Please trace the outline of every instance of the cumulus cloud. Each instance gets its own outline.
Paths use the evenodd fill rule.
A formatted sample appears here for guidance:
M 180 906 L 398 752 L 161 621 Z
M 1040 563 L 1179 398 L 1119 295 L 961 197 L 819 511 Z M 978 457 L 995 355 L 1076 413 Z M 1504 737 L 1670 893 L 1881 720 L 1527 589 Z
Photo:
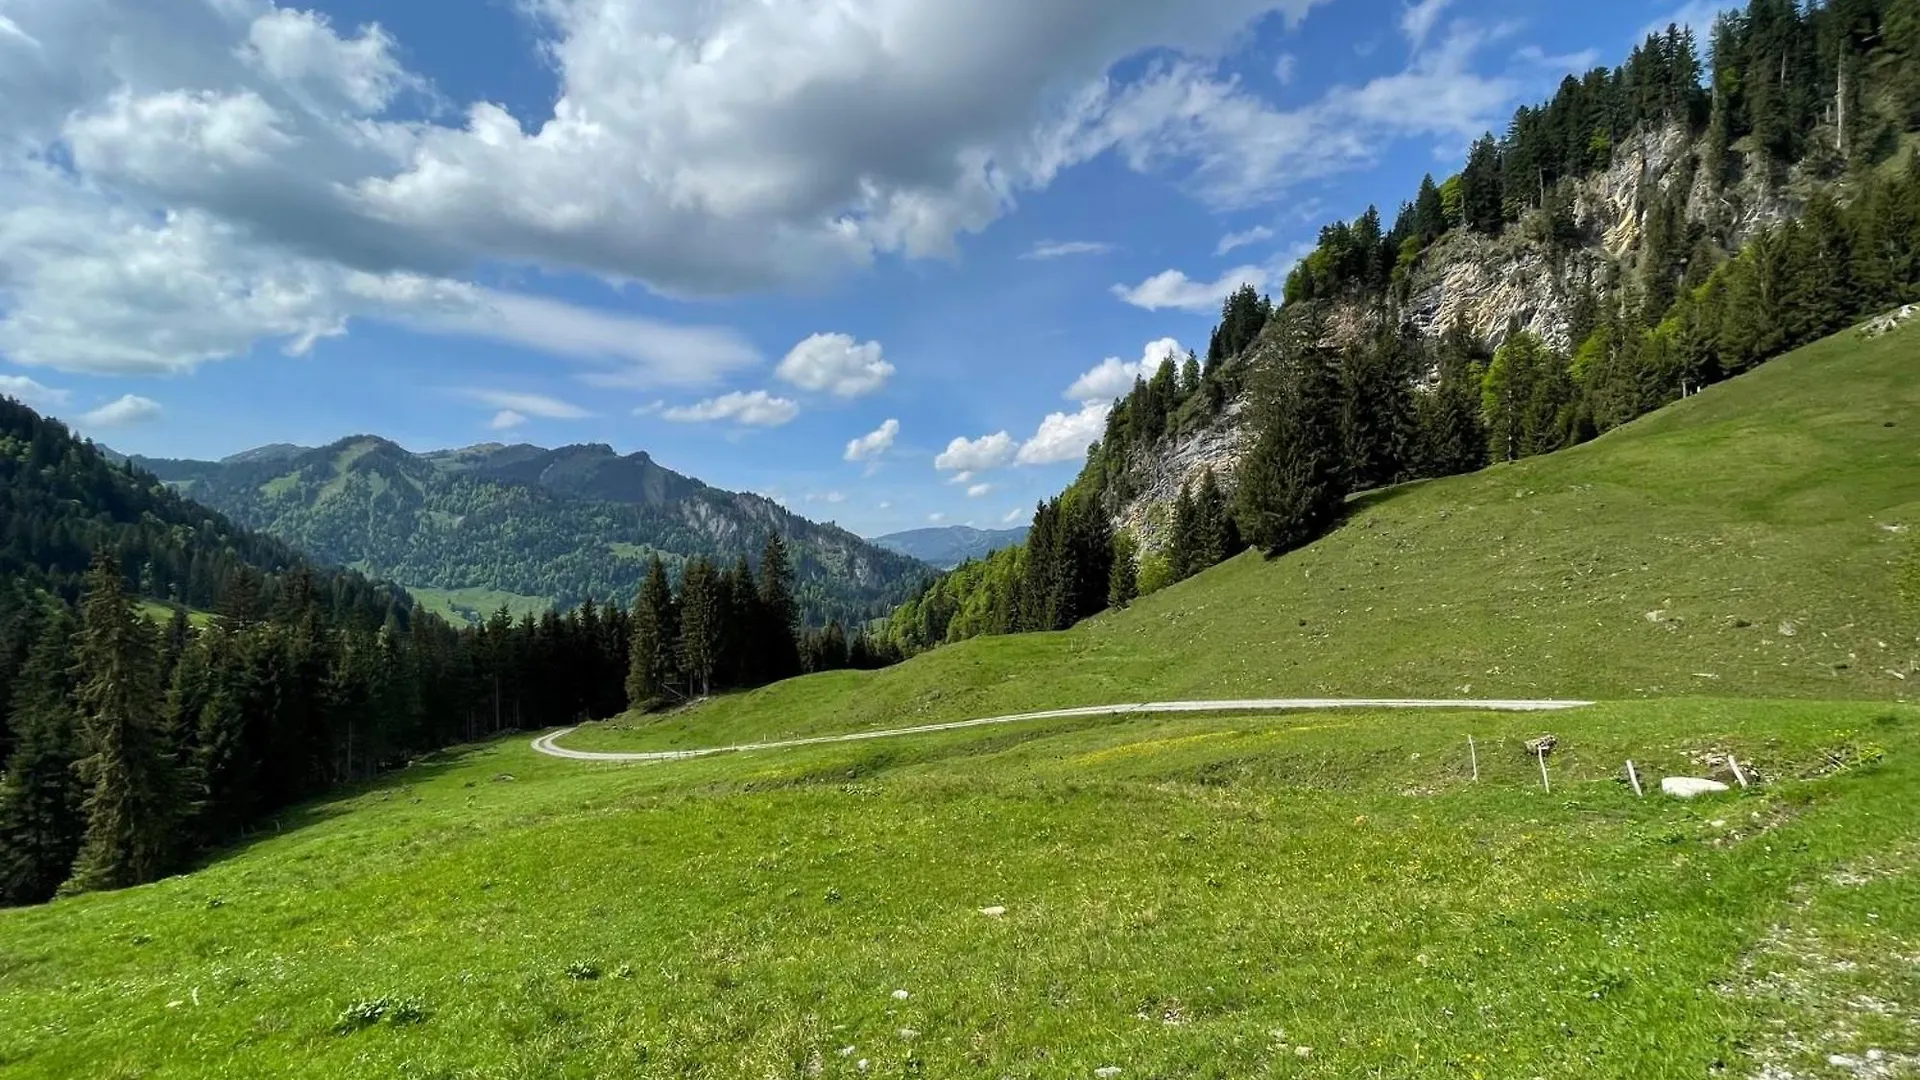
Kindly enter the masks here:
M 936 524 L 944 522 L 946 518 L 946 514 L 942 512 L 932 512 L 928 514 L 927 520 L 931 523 Z
M 1023 465 L 1042 465 L 1078 460 L 1084 456 L 1088 448 L 1102 437 L 1111 405 L 1103 401 L 1084 404 L 1078 413 L 1051 413 L 1040 424 L 1034 436 L 1020 446 L 1016 460 Z
M 1026 260 L 1050 260 L 1081 255 L 1093 255 L 1109 253 L 1116 249 L 1112 243 L 1087 241 L 1058 241 L 1044 240 L 1038 242 L 1027 252 L 1020 257 Z
M 489 426 L 494 430 L 499 431 L 509 430 L 524 425 L 528 418 L 519 412 L 509 409 L 502 409 L 492 419 Z
M 29 377 L 24 376 L 0 375 L 0 395 L 11 397 L 35 409 L 44 410 L 65 405 L 70 396 L 68 391 L 47 386 Z
M 1216 247 L 1216 255 L 1225 255 L 1238 248 L 1267 241 L 1275 235 L 1273 229 L 1257 225 L 1247 230 L 1230 233 L 1222 237 Z
M 1241 85 L 1222 58 L 1256 20 L 1276 13 L 1296 21 L 1321 0 L 804 0 L 673 5 L 651 0 L 524 0 L 559 85 L 551 109 L 524 121 L 484 100 L 398 116 L 395 104 L 432 88 L 400 62 L 401 45 L 378 26 L 348 27 L 266 0 L 9 0 L 0 43 L 0 143 L 20 150 L 0 161 L 0 348 L 11 358 L 88 370 L 177 371 L 274 341 L 295 353 L 365 317 L 509 341 L 583 360 L 600 385 L 705 383 L 758 359 L 738 338 L 501 294 L 472 284 L 482 266 L 580 272 L 682 298 L 812 284 L 885 255 L 940 257 L 1066 171 L 1109 152 L 1135 171 L 1164 173 L 1214 208 L 1244 207 L 1374 160 L 1399 136 L 1469 139 L 1509 107 L 1517 83 L 1471 63 L 1492 34 L 1432 16 L 1408 68 L 1282 110 Z M 1168 279 L 1160 289 L 1183 296 L 1198 286 Z M 1145 69 L 1117 65 L 1146 54 Z
M 993 485 L 989 483 L 976 483 L 968 487 L 966 493 L 969 498 L 979 498 L 991 493 L 994 489 Z
M 1113 357 L 1107 358 L 1074 381 L 1064 394 L 1068 399 L 1085 403 L 1108 402 L 1131 391 L 1136 378 L 1150 377 L 1165 359 L 1179 359 L 1185 353 L 1177 339 L 1163 338 L 1147 343 L 1140 360 L 1129 362 Z
M 848 442 L 843 459 L 852 463 L 876 460 L 893 446 L 900 429 L 898 420 L 889 418 L 878 428 L 873 431 Z
M 84 414 L 80 417 L 80 426 L 84 428 L 102 429 L 121 428 L 156 421 L 162 416 L 162 408 L 156 401 L 137 395 L 127 394 L 118 399 Z
M 798 415 L 799 407 L 793 400 L 771 396 L 764 389 L 750 392 L 732 392 L 692 405 L 667 408 L 660 414 L 667 420 L 677 422 L 700 422 L 727 421 L 746 426 L 775 427 L 786 424 Z
M 1015 457 L 1018 447 L 1008 432 L 1001 431 L 971 440 L 961 437 L 954 438 L 942 453 L 936 456 L 934 464 L 937 470 L 965 472 L 969 474 L 1006 465 Z
M 882 346 L 876 340 L 858 344 L 849 334 L 813 334 L 795 346 L 776 367 L 776 375 L 784 381 L 807 390 L 829 392 L 837 396 L 851 398 L 881 389 L 896 369 L 882 357 Z
M 1170 269 L 1154 275 L 1134 286 L 1115 284 L 1111 290 L 1114 295 L 1130 305 L 1153 311 L 1169 309 L 1197 313 L 1218 312 L 1226 297 L 1243 284 L 1252 284 L 1257 290 L 1266 287 L 1270 273 L 1265 267 L 1246 265 L 1227 270 L 1212 282 L 1194 280 L 1178 269 Z

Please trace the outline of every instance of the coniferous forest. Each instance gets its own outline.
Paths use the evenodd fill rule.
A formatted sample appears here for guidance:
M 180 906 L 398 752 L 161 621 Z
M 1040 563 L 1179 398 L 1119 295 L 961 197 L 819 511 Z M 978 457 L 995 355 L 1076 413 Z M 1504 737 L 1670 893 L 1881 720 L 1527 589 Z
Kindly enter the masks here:
M 791 562 L 782 538 L 769 535 L 756 567 L 742 559 L 724 573 L 697 559 L 674 590 L 657 560 L 636 604 L 585 602 L 569 613 L 511 619 L 503 610 L 478 627 L 458 629 L 416 608 L 405 592 L 350 572 L 314 566 L 286 545 L 233 525 L 132 465 L 115 464 L 59 423 L 0 397 L 0 858 L 0 904 L 33 903 L 61 892 L 123 887 L 185 868 L 201 853 L 264 826 L 288 806 L 440 748 L 497 734 L 609 716 L 633 704 L 665 703 L 814 670 L 883 663 L 873 643 L 838 626 L 801 631 Z
M 1338 519 L 1348 494 L 1398 482 L 1455 474 L 1571 446 L 1876 313 L 1920 297 L 1920 5 L 1893 0 L 1840 0 L 1803 8 L 1790 0 L 1753 0 L 1744 11 L 1722 13 L 1704 44 L 1678 25 L 1650 37 L 1621 65 L 1566 78 L 1550 102 L 1518 110 L 1504 136 L 1476 140 L 1460 173 L 1441 182 L 1427 176 L 1388 227 L 1377 209 L 1322 229 L 1317 247 L 1291 270 L 1278 305 L 1246 285 L 1227 298 L 1204 359 L 1167 360 L 1118 400 L 1076 483 L 1037 509 L 1028 543 L 955 568 L 894 612 L 886 636 L 905 654 L 983 634 L 1057 629 L 1180 580 L 1250 545 L 1276 555 L 1313 541 Z M 1665 187 L 1645 186 L 1637 241 L 1583 284 L 1573 302 L 1565 351 L 1516 326 L 1491 350 L 1459 324 L 1421 335 L 1406 320 L 1412 276 L 1435 246 L 1460 236 L 1522 236 L 1561 261 L 1595 245 L 1576 215 L 1577 184 L 1614 164 L 1616 152 L 1636 138 L 1677 131 L 1691 151 Z M 1138 457 L 1169 441 L 1219 423 L 1237 402 L 1253 436 L 1230 499 L 1210 472 L 1179 493 L 1162 543 L 1151 551 L 1111 520 L 1139 491 Z M 1698 192 L 1722 208 L 1756 192 L 1798 211 L 1757 229 L 1728 213 L 1688 211 Z M 1369 332 L 1334 331 L 1357 310 Z

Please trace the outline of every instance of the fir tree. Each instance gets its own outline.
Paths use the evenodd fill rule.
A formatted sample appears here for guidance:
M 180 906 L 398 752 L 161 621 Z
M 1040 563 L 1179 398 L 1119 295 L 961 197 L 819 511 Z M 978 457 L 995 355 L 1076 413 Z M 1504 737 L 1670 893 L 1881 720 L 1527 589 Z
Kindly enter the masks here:
M 1193 497 L 1196 539 L 1191 566 L 1194 572 L 1216 565 L 1237 552 L 1240 546 L 1237 527 L 1213 469 L 1207 468 L 1203 474 L 1200 485 Z
M 1235 504 L 1243 536 L 1270 555 L 1278 555 L 1314 540 L 1339 514 L 1345 494 L 1339 450 L 1338 381 L 1334 365 L 1317 345 L 1317 330 L 1309 328 L 1298 334 L 1289 355 L 1285 357 L 1265 407 L 1256 444 L 1240 470 Z
M 718 666 L 726 608 L 719 577 L 707 557 L 699 556 L 689 562 L 682 578 L 680 599 L 678 605 L 680 621 L 679 657 L 691 691 L 702 696 L 711 695 L 714 672 Z
M 1109 581 L 1107 602 L 1109 607 L 1116 609 L 1125 608 L 1138 596 L 1137 565 L 1137 543 L 1130 531 L 1122 530 L 1115 534 L 1113 544 L 1112 566 Z
M 38 634 L 14 684 L 9 719 L 15 743 L 0 781 L 0 905 L 37 903 L 51 898 L 69 873 L 79 848 L 83 792 L 72 766 L 79 756 L 77 724 L 71 697 L 73 620 L 62 605 L 41 619 Z
M 118 561 L 102 555 L 89 572 L 75 657 L 79 681 L 74 692 L 86 754 L 76 768 L 88 788 L 83 807 L 86 823 L 81 847 L 65 889 L 76 891 L 120 888 L 155 880 L 171 867 L 175 854 L 175 826 L 180 816 L 180 795 L 173 768 L 162 753 L 156 712 L 159 696 L 155 634 L 125 594 Z
M 636 598 L 625 688 L 630 708 L 644 708 L 666 693 L 679 673 L 676 655 L 679 630 L 673 595 L 663 562 L 656 552 L 651 559 L 648 574 Z
M 758 609 L 762 647 L 763 677 L 771 681 L 789 677 L 800 672 L 796 635 L 800 619 L 793 591 L 794 574 L 785 543 L 777 532 L 770 532 L 763 547 L 759 572 Z
M 1190 483 L 1183 483 L 1176 498 L 1167 553 L 1172 582 L 1183 581 L 1202 568 L 1197 562 L 1200 539 L 1197 509 Z

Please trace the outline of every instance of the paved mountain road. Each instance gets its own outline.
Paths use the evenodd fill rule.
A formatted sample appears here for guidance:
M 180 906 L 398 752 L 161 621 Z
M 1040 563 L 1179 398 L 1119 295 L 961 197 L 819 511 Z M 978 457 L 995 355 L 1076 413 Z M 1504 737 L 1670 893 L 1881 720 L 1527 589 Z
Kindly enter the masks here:
M 1553 711 L 1587 706 L 1594 702 L 1563 700 L 1368 699 L 1312 698 L 1268 699 L 1134 703 L 1040 711 L 918 726 L 697 749 L 641 752 L 604 752 L 573 750 L 558 745 L 555 741 L 578 728 L 566 728 L 536 737 L 530 744 L 536 752 L 560 758 L 585 761 L 653 762 L 677 760 L 720 754 L 771 750 L 921 734 L 1027 721 L 1081 717 L 1200 712 L 1265 712 L 1363 708 L 1376 709 L 1466 709 L 1513 712 Z

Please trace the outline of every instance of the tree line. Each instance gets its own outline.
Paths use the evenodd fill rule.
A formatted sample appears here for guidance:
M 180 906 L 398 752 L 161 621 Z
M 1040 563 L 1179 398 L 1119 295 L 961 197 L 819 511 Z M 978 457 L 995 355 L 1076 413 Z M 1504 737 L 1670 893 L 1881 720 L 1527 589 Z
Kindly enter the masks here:
M 570 612 L 511 618 L 503 608 L 479 626 L 456 628 L 416 608 L 404 592 L 345 571 L 315 567 L 284 545 L 235 526 L 14 401 L 0 401 L 0 489 L 22 516 L 4 520 L 6 574 L 0 577 L 0 904 L 32 903 L 68 892 L 135 885 L 186 867 L 199 855 L 280 817 L 291 806 L 440 749 L 507 731 L 569 724 L 695 693 L 757 684 L 804 671 L 880 663 L 886 656 L 858 630 L 800 628 L 786 541 L 771 533 L 756 568 L 741 560 L 725 575 L 696 559 L 674 593 L 657 561 L 633 606 L 586 601 Z M 659 681 L 628 693 L 636 657 L 659 630 L 659 589 L 668 589 L 673 659 Z M 72 568 L 75 548 L 91 542 L 98 548 L 76 574 Z

